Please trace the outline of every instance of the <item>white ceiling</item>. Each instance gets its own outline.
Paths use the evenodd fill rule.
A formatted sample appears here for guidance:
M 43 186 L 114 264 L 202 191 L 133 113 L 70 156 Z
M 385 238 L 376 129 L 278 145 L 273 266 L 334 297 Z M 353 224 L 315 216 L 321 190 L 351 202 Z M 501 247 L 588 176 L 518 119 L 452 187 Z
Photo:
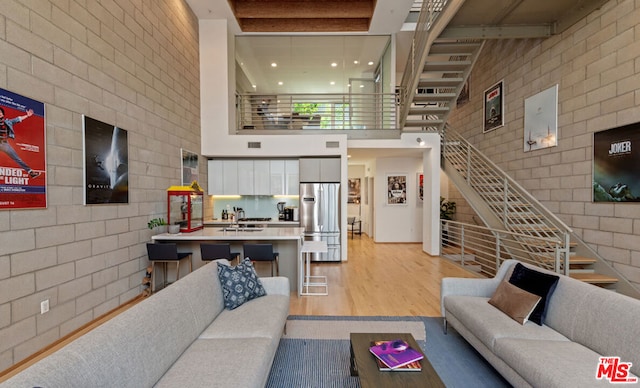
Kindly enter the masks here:
M 255 85 L 254 91 L 260 94 L 323 93 L 349 93 L 349 80 L 362 78 L 373 79 L 374 71 L 389 41 L 389 36 L 370 35 L 348 36 L 245 36 L 236 36 L 236 59 L 251 84 Z M 272 63 L 278 65 L 273 68 Z

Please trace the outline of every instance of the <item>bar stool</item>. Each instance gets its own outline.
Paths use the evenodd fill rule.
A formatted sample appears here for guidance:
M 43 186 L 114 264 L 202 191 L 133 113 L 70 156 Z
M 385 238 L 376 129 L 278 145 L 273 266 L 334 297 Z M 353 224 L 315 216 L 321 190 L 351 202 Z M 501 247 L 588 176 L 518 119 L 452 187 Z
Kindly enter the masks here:
M 240 261 L 241 252 L 231 252 L 230 244 L 226 243 L 218 243 L 214 244 L 208 243 L 204 243 L 200 245 L 201 253 L 201 259 L 204 261 L 210 261 L 218 259 L 226 259 L 231 262 L 234 260 Z
M 274 262 L 276 267 L 276 275 L 279 276 L 279 254 L 273 251 L 273 244 L 244 244 L 243 247 L 244 257 L 248 257 L 252 261 L 267 261 L 271 262 L 271 276 L 273 276 L 273 268 Z
M 192 262 L 191 258 L 192 252 L 178 252 L 176 243 L 147 243 L 147 249 L 149 261 L 151 262 L 152 278 L 152 282 L 151 289 L 153 293 L 155 290 L 155 280 L 156 274 L 155 267 L 155 263 L 163 263 L 164 279 L 165 280 L 163 286 L 168 285 L 167 278 L 167 263 L 176 263 L 176 282 L 180 276 L 180 263 L 184 258 L 189 258 L 189 272 L 192 272 Z

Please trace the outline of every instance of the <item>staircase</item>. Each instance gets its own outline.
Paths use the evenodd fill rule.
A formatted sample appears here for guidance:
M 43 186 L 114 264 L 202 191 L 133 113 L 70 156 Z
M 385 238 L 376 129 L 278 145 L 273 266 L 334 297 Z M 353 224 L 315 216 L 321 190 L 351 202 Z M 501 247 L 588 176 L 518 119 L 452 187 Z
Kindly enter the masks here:
M 417 83 L 417 87 L 413 95 L 403 127 L 404 131 L 418 130 L 425 131 L 441 131 L 452 108 L 454 108 L 460 93 L 464 87 L 471 70 L 484 44 L 484 41 L 458 41 L 436 40 L 430 48 Z
M 443 237 L 443 255 L 480 273 L 491 274 L 500 264 L 500 259 L 517 258 L 571 277 L 640 299 L 640 292 L 621 276 L 554 214 L 541 204 L 528 192 L 464 139 L 446 126 L 448 115 L 455 104 L 484 45 L 484 40 L 439 39 L 441 33 L 465 0 L 424 0 L 420 14 L 410 53 L 400 87 L 399 127 L 404 131 L 436 131 L 442 134 L 442 168 L 488 228 L 472 231 L 475 249 L 464 249 L 463 240 L 468 238 L 462 228 L 458 236 L 453 230 L 447 238 Z M 498 230 L 506 230 L 507 239 Z M 443 221 L 443 226 L 450 226 Z
M 501 241 L 501 247 L 509 259 L 509 251 L 516 258 L 521 258 L 524 251 L 529 262 L 556 272 L 565 274 L 580 280 L 638 298 L 640 293 L 585 243 L 566 225 L 491 161 L 452 129 L 446 128 L 442 135 L 442 163 L 445 173 L 456 186 L 476 213 L 489 228 L 505 230 L 514 235 L 513 239 Z
M 405 131 L 442 131 L 447 118 L 457 99 L 484 44 L 484 40 L 468 40 L 440 39 L 439 36 L 464 2 L 464 0 L 425 0 L 418 18 L 416 32 L 413 38 L 412 46 L 400 87 L 400 102 L 399 127 Z

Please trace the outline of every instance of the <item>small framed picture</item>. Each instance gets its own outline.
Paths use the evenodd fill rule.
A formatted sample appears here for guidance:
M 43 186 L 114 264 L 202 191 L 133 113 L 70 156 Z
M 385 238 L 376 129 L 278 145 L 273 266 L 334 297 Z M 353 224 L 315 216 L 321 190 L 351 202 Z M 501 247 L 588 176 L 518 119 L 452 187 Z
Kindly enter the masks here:
M 388 175 L 387 178 L 388 191 L 387 202 L 388 205 L 405 205 L 407 200 L 406 191 L 407 175 Z
M 483 125 L 483 133 L 491 131 L 499 127 L 504 126 L 504 81 L 502 80 L 488 88 L 484 93 L 483 110 L 483 116 L 484 120 Z
M 361 200 L 361 178 L 348 178 L 349 189 L 348 198 L 348 203 L 353 204 L 360 204 Z

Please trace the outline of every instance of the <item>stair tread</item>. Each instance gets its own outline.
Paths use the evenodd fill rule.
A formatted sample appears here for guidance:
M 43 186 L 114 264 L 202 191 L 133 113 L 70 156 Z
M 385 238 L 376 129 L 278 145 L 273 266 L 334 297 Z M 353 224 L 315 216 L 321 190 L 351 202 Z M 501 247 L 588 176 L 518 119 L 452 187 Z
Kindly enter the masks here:
M 581 256 L 571 255 L 569 259 L 569 263 L 572 264 L 593 264 L 597 262 L 598 261 L 594 258 L 584 257 Z
M 614 283 L 618 282 L 617 278 L 604 275 L 596 273 L 570 273 L 570 277 L 574 278 L 574 279 L 593 284 Z

